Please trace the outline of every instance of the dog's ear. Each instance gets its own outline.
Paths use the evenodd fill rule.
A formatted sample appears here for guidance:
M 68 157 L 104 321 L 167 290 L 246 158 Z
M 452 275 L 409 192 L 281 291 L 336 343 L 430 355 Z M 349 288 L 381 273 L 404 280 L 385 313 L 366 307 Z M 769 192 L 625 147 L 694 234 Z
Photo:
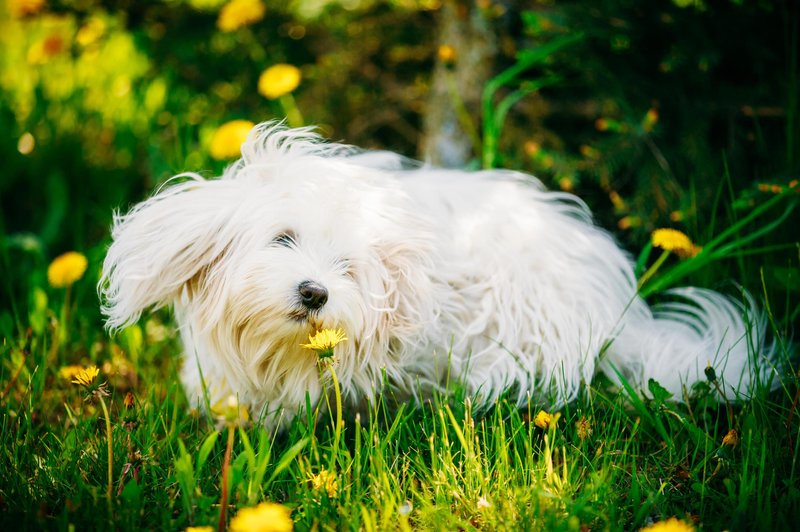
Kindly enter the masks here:
M 181 295 L 183 288 L 224 255 L 232 239 L 231 218 L 238 205 L 236 182 L 231 180 L 208 180 L 192 175 L 192 180 L 168 187 L 135 207 L 127 215 L 115 215 L 112 236 L 113 241 L 107 252 L 99 285 L 103 312 L 107 317 L 107 328 L 117 329 L 136 321 L 145 309 L 165 306 Z

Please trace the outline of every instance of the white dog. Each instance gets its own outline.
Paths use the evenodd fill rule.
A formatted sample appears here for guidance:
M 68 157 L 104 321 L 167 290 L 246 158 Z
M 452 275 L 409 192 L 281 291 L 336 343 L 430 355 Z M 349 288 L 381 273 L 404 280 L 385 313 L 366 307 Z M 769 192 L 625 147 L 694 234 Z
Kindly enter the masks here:
M 491 402 L 502 392 L 511 389 L 520 405 L 530 400 L 562 404 L 575 398 L 600 369 L 616 379 L 616 369 L 638 388 L 655 379 L 680 399 L 683 385 L 691 385 L 712 364 L 731 399 L 747 392 L 767 372 L 751 369 L 754 358 L 772 359 L 774 349 L 764 345 L 766 320 L 752 309 L 711 291 L 691 288 L 672 291 L 675 301 L 652 310 L 638 295 L 631 261 L 609 234 L 593 225 L 587 206 L 570 194 L 547 191 L 529 175 L 499 170 L 471 172 L 430 168 L 385 152 L 362 152 L 344 145 L 326 143 L 308 129 L 288 129 L 277 123 L 257 125 L 242 148 L 242 158 L 216 180 L 188 174 L 188 180 L 168 186 L 115 221 L 101 286 L 108 326 L 114 330 L 136 321 L 145 309 L 173 305 L 185 348 L 182 378 L 189 397 L 199 401 L 206 389 L 212 403 L 234 393 L 272 426 L 296 415 L 308 396 L 316 404 L 324 389 L 315 353 L 300 346 L 319 328 L 343 328 L 350 340 L 336 347 L 337 371 L 346 400 L 372 399 L 386 375 L 394 386 L 411 392 L 458 378 L 481 400 Z

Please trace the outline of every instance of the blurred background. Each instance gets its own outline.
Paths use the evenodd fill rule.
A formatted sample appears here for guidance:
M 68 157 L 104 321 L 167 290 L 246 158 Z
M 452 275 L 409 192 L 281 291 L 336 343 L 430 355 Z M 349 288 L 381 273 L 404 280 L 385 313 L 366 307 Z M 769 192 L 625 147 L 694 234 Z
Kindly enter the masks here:
M 364 147 L 388 149 L 445 165 L 472 167 L 500 166 L 535 173 L 548 187 L 579 193 L 629 250 L 641 249 L 655 227 L 676 227 L 703 243 L 726 222 L 796 183 L 800 161 L 799 3 L 792 0 L 604 0 L 589 1 L 317 0 L 165 0 L 161 1 L 3 0 L 0 4 L 0 235 L 2 239 L 1 330 L 10 331 L 37 286 L 46 286 L 46 266 L 54 256 L 74 248 L 89 257 L 91 281 L 76 293 L 78 303 L 100 318 L 92 286 L 102 260 L 113 209 L 125 210 L 170 176 L 185 170 L 215 176 L 232 160 L 243 128 L 250 122 L 287 118 L 291 125 L 318 125 L 323 136 Z M 783 289 L 797 290 L 781 253 L 797 258 L 797 250 L 783 248 L 766 259 L 766 279 Z M 762 245 L 796 239 L 796 223 L 786 223 Z

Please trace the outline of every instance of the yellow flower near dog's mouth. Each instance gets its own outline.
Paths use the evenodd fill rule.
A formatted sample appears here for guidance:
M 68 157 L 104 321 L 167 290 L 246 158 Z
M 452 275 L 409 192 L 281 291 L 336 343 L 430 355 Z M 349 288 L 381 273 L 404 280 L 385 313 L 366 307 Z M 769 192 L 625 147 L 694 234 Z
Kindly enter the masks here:
M 348 340 L 343 329 L 322 329 L 309 336 L 309 343 L 305 344 L 301 344 L 301 347 L 317 351 L 320 359 L 330 358 L 333 354 L 333 349 L 340 343 Z

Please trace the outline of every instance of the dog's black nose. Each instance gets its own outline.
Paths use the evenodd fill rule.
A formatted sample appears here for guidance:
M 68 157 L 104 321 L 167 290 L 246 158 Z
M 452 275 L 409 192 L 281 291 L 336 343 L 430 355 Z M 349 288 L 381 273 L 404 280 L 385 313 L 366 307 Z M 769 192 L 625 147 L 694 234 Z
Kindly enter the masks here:
M 307 280 L 302 282 L 298 286 L 298 291 L 303 306 L 310 310 L 315 310 L 321 308 L 328 301 L 328 292 L 326 288 L 316 282 Z

